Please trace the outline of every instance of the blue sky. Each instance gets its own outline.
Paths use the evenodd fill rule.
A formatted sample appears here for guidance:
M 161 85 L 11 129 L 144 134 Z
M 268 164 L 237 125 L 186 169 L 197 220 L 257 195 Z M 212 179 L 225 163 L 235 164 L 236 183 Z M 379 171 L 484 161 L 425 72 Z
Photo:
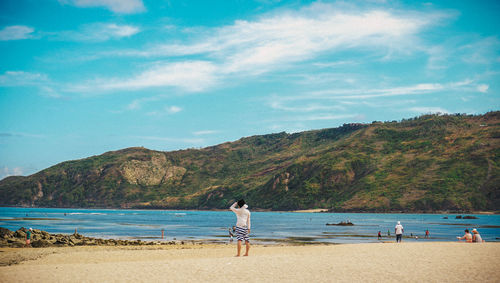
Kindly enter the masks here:
M 10 175 L 28 175 L 63 161 L 78 159 L 128 147 L 137 146 L 166 151 L 209 146 L 253 135 L 336 127 L 344 123 L 398 120 L 426 113 L 459 113 L 478 114 L 500 109 L 500 1 L 308 1 L 238 0 L 210 1 L 150 0 L 1 0 L 0 7 L 0 179 Z

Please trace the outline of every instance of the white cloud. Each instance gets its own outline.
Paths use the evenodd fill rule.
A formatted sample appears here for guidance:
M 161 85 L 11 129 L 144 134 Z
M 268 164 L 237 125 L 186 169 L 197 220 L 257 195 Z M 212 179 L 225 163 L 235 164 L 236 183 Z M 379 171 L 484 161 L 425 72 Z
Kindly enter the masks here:
M 319 62 L 311 64 L 313 65 L 322 68 L 331 68 L 347 65 L 359 64 L 360 63 L 353 60 L 345 60 L 343 61 L 324 62 Z
M 490 36 L 492 37 L 481 38 L 459 48 L 459 52 L 462 52 L 461 56 L 463 61 L 467 63 L 474 64 L 483 64 L 487 65 L 492 64 L 493 60 L 491 59 L 497 57 L 500 51 L 500 40 L 495 36 Z
M 193 135 L 197 135 L 195 136 L 202 135 L 210 135 L 214 134 L 219 133 L 219 131 L 213 130 L 203 130 L 199 131 L 193 132 Z
M 438 83 L 423 83 L 414 85 L 389 88 L 385 88 L 377 89 L 373 88 L 367 89 L 362 88 L 358 89 L 340 89 L 332 90 L 314 91 L 303 97 L 297 97 L 294 99 L 364 99 L 385 97 L 409 95 L 418 95 L 452 90 L 471 91 L 476 88 L 472 80 L 466 79 L 466 80 L 444 84 Z
M 189 91 L 201 91 L 221 80 L 234 76 L 257 75 L 281 68 L 286 68 L 292 64 L 315 58 L 320 55 L 355 49 L 370 50 L 385 58 L 397 54 L 406 54 L 418 49 L 419 42 L 415 35 L 428 26 L 438 22 L 443 16 L 437 13 L 420 13 L 404 11 L 388 11 L 378 10 L 354 11 L 342 9 L 334 5 L 324 4 L 314 4 L 298 11 L 282 11 L 265 15 L 252 21 L 238 20 L 234 24 L 216 28 L 201 28 L 184 30 L 192 40 L 170 44 L 163 44 L 138 50 L 124 50 L 111 53 L 105 51 L 102 56 L 182 57 L 185 62 L 169 63 L 154 67 L 134 77 L 127 79 L 111 78 L 108 84 L 101 83 L 99 87 L 111 89 L 136 89 L 154 86 L 173 86 Z M 195 60 L 187 59 L 193 56 Z
M 45 97 L 58 99 L 64 97 L 56 89 L 59 87 L 49 79 L 47 75 L 41 73 L 37 73 L 20 71 L 6 71 L 4 74 L 0 75 L 0 87 L 37 87 L 39 91 L 38 94 Z
M 6 177 L 13 176 L 18 176 L 23 174 L 23 169 L 20 167 L 18 167 L 10 168 L 6 166 L 2 168 L 0 168 L 0 180 L 1 180 Z
M 223 40 L 222 45 L 228 48 L 237 48 L 235 53 L 229 57 L 226 67 L 230 72 L 266 67 L 271 68 L 274 64 L 296 62 L 311 58 L 323 52 L 370 46 L 389 48 L 403 44 L 401 40 L 415 33 L 423 27 L 426 23 L 408 15 L 404 18 L 384 11 L 371 11 L 359 13 L 338 12 L 325 5 L 323 10 L 318 10 L 312 15 L 305 13 L 279 15 L 269 18 L 265 18 L 255 22 L 239 21 L 233 26 L 222 29 L 219 33 Z
M 36 138 L 43 138 L 46 136 L 38 134 L 22 133 L 16 132 L 14 133 L 0 132 L 0 138 L 4 138 L 19 137 Z
M 166 106 L 161 109 L 162 110 L 155 111 L 151 111 L 146 113 L 146 115 L 151 116 L 163 116 L 166 114 L 175 114 L 182 111 L 183 109 L 177 106 Z
M 446 39 L 441 43 L 437 45 L 427 46 L 421 46 L 421 50 L 429 56 L 428 59 L 427 66 L 429 70 L 437 71 L 438 75 L 440 70 L 455 67 L 459 64 L 482 65 L 490 65 L 495 63 L 493 58 L 497 57 L 500 51 L 500 41 L 497 36 L 492 36 L 483 38 L 476 35 L 466 35 L 468 34 L 459 37 L 457 36 Z
M 368 46 L 375 47 L 380 47 L 391 52 L 407 52 L 407 48 L 412 48 L 412 36 L 434 21 L 437 16 L 411 13 L 391 13 L 380 10 L 361 12 L 340 11 L 331 5 L 317 4 L 309 8 L 294 13 L 288 12 L 265 16 L 255 21 L 238 20 L 232 25 L 202 32 L 200 38 L 188 44 L 160 45 L 146 51 L 138 51 L 135 55 L 150 56 L 180 56 L 200 54 L 209 54 L 221 59 L 221 72 L 228 73 L 243 71 L 258 73 L 274 68 L 276 64 L 290 63 L 310 59 L 322 53 Z M 130 50 L 126 55 L 134 55 Z
M 345 84 L 351 85 L 355 84 L 359 79 L 359 74 L 351 74 L 346 72 L 342 72 L 337 72 L 308 72 L 303 74 L 291 75 L 291 79 L 294 83 L 308 86 L 312 85 L 317 86 L 322 84 L 330 86 L 334 83 L 337 87 L 340 84 L 347 85 Z
M 39 89 L 40 89 L 40 93 L 41 95 L 46 97 L 59 99 L 64 97 L 61 94 L 52 87 L 48 86 L 40 86 Z
M 209 62 L 203 61 L 184 61 L 186 62 L 168 63 L 158 63 L 138 74 L 129 78 L 103 78 L 77 85 L 68 87 L 68 91 L 87 92 L 92 90 L 103 91 L 126 90 L 134 90 L 153 87 L 177 87 L 190 92 L 196 92 L 201 91 L 215 84 L 215 75 L 216 67 Z
M 136 110 L 141 108 L 141 101 L 139 100 L 135 100 L 133 101 L 128 105 L 126 106 L 127 110 Z
M 64 4 L 68 4 L 83 8 L 94 7 L 104 7 L 115 13 L 122 14 L 128 14 L 137 13 L 145 11 L 145 8 L 142 0 L 58 0 Z
M 439 70 L 446 69 L 448 66 L 448 61 L 450 54 L 450 49 L 444 46 L 440 46 L 436 45 L 437 46 L 428 47 L 426 48 L 426 52 L 427 52 L 429 56 L 427 64 L 427 68 L 433 70 Z
M 113 23 L 95 23 L 82 26 L 78 31 L 65 31 L 59 32 L 55 34 L 55 38 L 59 40 L 83 41 L 100 42 L 109 40 L 114 39 L 118 39 L 126 37 L 130 37 L 140 32 L 140 29 L 137 27 L 129 25 L 120 25 Z
M 149 102 L 158 101 L 166 97 L 165 95 L 158 95 L 156 96 L 148 97 L 138 98 L 140 99 L 135 99 L 131 102 L 125 107 L 125 110 L 138 110 L 142 108 L 145 103 Z M 124 111 L 120 111 L 118 112 L 122 112 Z
M 412 97 L 418 95 L 425 95 L 450 92 L 471 93 L 478 91 L 478 89 L 485 89 L 485 87 L 477 84 L 473 80 L 466 79 L 461 81 L 445 83 L 426 83 L 388 88 L 342 88 L 308 92 L 295 96 L 271 96 L 268 101 L 268 106 L 277 110 L 295 112 L 314 112 L 314 115 L 304 116 L 288 117 L 283 121 L 306 121 L 329 120 L 353 118 L 360 121 L 356 115 L 345 114 L 346 105 L 350 108 L 357 106 L 374 108 L 387 107 L 406 109 L 413 112 L 424 113 L 449 113 L 446 109 L 435 107 L 418 107 L 406 108 L 411 104 L 415 105 L 417 101 L 412 99 L 380 100 L 378 98 L 402 96 Z
M 0 86 L 10 86 L 8 87 L 16 86 L 20 86 L 39 85 L 40 83 L 44 83 L 48 81 L 48 77 L 44 74 L 39 73 L 35 73 L 20 71 L 6 71 L 4 74 L 0 75 Z
M 433 114 L 438 113 L 443 114 L 447 114 L 450 112 L 445 109 L 438 107 L 413 107 L 408 109 L 409 111 L 421 114 Z
M 5 27 L 1 30 L 0 31 L 0 41 L 17 40 L 32 38 L 32 34 L 34 31 L 34 29 L 27 26 L 15 25 L 13 26 L 9 26 Z
M 485 93 L 487 93 L 489 88 L 489 85 L 485 84 L 481 84 L 477 86 L 477 90 L 480 92 Z
M 182 111 L 182 108 L 181 108 L 177 106 L 169 106 L 165 108 L 166 111 L 171 114 L 174 114 L 179 112 Z

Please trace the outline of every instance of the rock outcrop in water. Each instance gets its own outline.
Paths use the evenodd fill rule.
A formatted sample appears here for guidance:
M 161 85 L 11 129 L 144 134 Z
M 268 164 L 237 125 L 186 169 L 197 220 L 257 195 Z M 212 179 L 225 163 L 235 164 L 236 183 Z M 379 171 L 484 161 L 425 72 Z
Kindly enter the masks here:
M 327 226 L 354 226 L 354 224 L 352 222 L 348 221 L 342 221 L 338 223 L 326 223 Z

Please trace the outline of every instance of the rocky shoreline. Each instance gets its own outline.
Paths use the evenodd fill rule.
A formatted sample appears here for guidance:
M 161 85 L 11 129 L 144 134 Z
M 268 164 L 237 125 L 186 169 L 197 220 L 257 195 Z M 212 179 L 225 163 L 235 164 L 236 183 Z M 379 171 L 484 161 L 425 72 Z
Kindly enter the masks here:
M 186 241 L 151 241 L 131 240 L 105 239 L 86 237 L 78 233 L 70 234 L 53 234 L 37 229 L 33 229 L 32 232 L 31 243 L 31 247 L 37 248 L 46 247 L 56 247 L 79 246 L 134 246 L 157 245 L 169 245 L 184 244 Z M 14 232 L 4 227 L 0 227 L 0 247 L 23 248 L 27 242 L 25 240 L 27 229 L 23 227 Z

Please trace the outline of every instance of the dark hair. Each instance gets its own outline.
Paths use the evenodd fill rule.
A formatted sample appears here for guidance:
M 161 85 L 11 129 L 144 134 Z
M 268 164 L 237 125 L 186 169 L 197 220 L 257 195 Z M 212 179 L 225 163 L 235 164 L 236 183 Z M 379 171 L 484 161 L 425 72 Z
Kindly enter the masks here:
M 242 199 L 238 201 L 238 205 L 239 207 L 243 207 L 245 205 L 245 201 Z
M 467 229 L 465 229 L 465 232 L 468 233 L 470 231 Z

